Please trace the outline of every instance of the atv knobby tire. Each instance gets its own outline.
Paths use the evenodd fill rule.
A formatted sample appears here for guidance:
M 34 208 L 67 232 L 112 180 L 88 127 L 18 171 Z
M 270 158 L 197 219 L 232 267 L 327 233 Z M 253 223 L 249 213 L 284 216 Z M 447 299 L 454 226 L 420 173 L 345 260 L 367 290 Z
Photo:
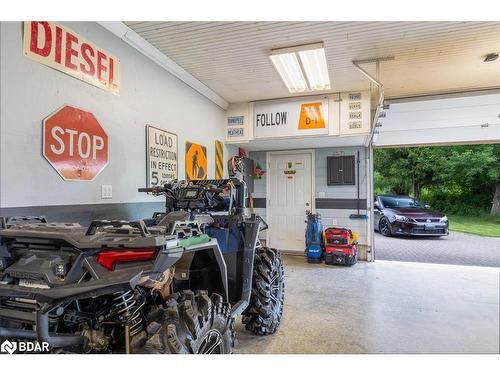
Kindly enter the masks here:
M 283 311 L 284 297 L 285 288 L 284 283 L 284 271 L 281 257 L 279 253 L 276 249 L 264 247 L 256 248 L 252 285 L 252 293 L 249 305 L 243 313 L 243 323 L 246 329 L 254 334 L 263 335 L 272 334 L 276 332 L 280 325 Z
M 189 290 L 174 294 L 167 302 L 163 320 L 163 326 L 160 335 L 164 353 L 181 354 L 230 354 L 233 350 L 235 333 L 234 328 L 234 319 L 230 317 L 230 304 L 223 302 L 222 296 L 213 293 L 209 298 L 207 291 L 198 291 L 194 293 Z

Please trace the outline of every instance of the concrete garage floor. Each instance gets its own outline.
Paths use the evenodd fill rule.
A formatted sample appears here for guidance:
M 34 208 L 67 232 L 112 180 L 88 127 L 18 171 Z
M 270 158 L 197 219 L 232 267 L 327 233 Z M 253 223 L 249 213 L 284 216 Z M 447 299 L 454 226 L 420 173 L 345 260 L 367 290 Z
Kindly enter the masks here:
M 377 260 L 388 260 L 431 263 L 446 264 L 468 265 L 492 267 L 500 267 L 500 238 L 484 237 L 456 232 L 450 232 L 449 236 L 441 237 L 385 237 L 375 231 L 375 255 Z
M 234 353 L 499 353 L 499 315 L 500 269 L 493 268 L 382 261 L 371 263 L 361 262 L 351 268 L 310 264 L 301 256 L 284 256 L 286 277 L 286 301 L 281 329 L 273 336 L 257 337 L 247 333 L 240 322 L 237 326 L 237 343 Z

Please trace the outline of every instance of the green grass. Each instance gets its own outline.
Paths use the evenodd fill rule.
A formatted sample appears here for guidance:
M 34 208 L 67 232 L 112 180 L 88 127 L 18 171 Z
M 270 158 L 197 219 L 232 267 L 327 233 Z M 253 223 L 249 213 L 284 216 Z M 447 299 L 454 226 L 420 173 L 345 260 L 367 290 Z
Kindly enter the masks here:
M 490 237 L 500 237 L 500 216 L 494 216 L 494 217 L 486 215 L 484 216 L 476 216 L 474 217 L 468 216 L 448 215 L 449 219 L 449 230 L 454 231 Z

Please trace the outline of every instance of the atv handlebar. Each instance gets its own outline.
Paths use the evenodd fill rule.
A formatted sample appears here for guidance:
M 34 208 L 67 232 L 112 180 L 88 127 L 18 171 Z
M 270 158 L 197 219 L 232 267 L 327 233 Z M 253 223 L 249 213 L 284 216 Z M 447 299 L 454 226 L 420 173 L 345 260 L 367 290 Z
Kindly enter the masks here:
M 147 193 L 157 196 L 164 195 L 166 198 L 166 208 L 167 212 L 181 209 L 192 208 L 199 210 L 209 211 L 217 206 L 216 202 L 219 202 L 219 206 L 222 205 L 223 199 L 229 198 L 229 207 L 227 211 L 233 214 L 246 208 L 246 201 L 248 197 L 246 184 L 241 180 L 233 178 L 231 179 L 209 180 L 179 181 L 174 180 L 163 185 L 146 188 L 138 188 L 138 192 Z M 190 190 L 197 190 L 196 194 Z M 220 196 L 224 193 L 224 197 Z
M 156 195 L 164 194 L 165 192 L 170 191 L 169 186 L 152 186 L 154 187 L 146 188 L 138 188 L 138 192 L 149 193 Z

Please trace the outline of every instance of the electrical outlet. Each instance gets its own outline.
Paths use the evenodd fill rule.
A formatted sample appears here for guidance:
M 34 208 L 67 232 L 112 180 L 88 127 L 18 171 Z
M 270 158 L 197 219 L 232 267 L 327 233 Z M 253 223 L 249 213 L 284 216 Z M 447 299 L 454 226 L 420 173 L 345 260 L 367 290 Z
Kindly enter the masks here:
M 102 185 L 101 188 L 101 199 L 111 199 L 112 197 L 112 185 Z

